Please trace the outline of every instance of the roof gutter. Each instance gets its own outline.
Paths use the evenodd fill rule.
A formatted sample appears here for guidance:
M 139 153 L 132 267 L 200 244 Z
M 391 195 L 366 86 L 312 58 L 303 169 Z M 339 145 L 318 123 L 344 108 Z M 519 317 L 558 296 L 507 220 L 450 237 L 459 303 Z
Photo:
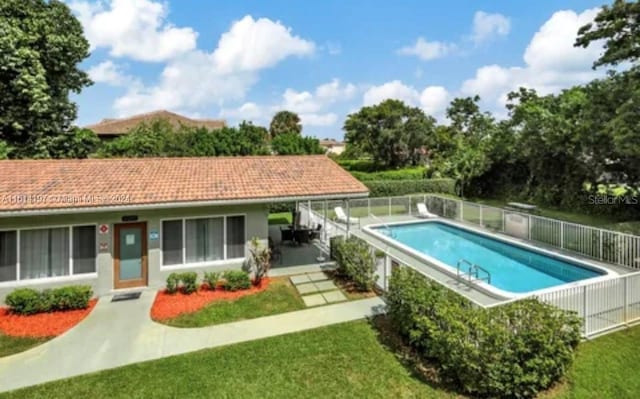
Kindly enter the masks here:
M 0 217 L 40 216 L 49 215 L 72 214 L 79 214 L 107 212 L 150 210 L 211 206 L 239 205 L 250 204 L 265 204 L 277 202 L 311 201 L 316 200 L 336 200 L 368 197 L 369 192 L 362 192 L 360 193 L 353 193 L 321 195 L 282 197 L 261 198 L 199 201 L 189 201 L 126 205 L 66 208 L 44 209 L 5 211 L 0 211 Z

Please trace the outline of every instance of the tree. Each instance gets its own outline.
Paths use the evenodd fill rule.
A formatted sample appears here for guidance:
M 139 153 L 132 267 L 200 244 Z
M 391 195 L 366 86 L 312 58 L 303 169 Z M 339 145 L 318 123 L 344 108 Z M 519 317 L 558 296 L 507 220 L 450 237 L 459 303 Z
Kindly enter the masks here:
M 364 107 L 357 112 L 348 116 L 343 128 L 346 132 L 345 137 L 348 146 L 353 146 L 362 152 L 370 155 L 376 163 L 388 167 L 395 168 L 411 164 L 417 164 L 422 157 L 423 151 L 433 144 L 435 125 L 435 119 L 425 115 L 423 111 L 417 108 L 407 106 L 402 101 L 389 99 L 377 105 Z
M 4 140 L 0 140 L 0 160 L 8 159 L 11 149 Z
M 319 154 L 324 154 L 325 150 L 320 145 L 318 139 L 311 137 L 304 137 L 294 133 L 284 133 L 276 136 L 271 142 L 272 151 L 279 155 L 296 155 Z
M 640 1 L 633 1 L 615 0 L 612 6 L 604 5 L 593 21 L 581 27 L 578 32 L 578 36 L 574 46 L 586 48 L 594 41 L 605 40 L 604 53 L 594 64 L 594 68 L 604 65 L 615 65 L 627 61 L 634 62 L 640 59 Z
M 47 136 L 41 141 L 46 147 L 49 155 L 53 158 L 77 158 L 75 159 L 87 158 L 97 150 L 101 144 L 100 140 L 94 132 L 88 129 L 74 127 L 67 131 L 55 136 Z
M 301 122 L 299 116 L 295 113 L 287 110 L 283 110 L 276 113 L 272 119 L 269 130 L 272 139 L 281 134 L 294 133 L 300 135 L 302 131 L 302 127 Z
M 91 82 L 87 74 L 77 67 L 89 54 L 89 44 L 83 35 L 82 26 L 63 2 L 54 0 L 3 0 L 0 5 L 0 92 L 0 138 L 13 148 L 11 155 L 15 157 L 51 157 L 43 140 L 66 132 L 76 117 L 76 104 L 68 99 L 71 92 L 78 93 Z

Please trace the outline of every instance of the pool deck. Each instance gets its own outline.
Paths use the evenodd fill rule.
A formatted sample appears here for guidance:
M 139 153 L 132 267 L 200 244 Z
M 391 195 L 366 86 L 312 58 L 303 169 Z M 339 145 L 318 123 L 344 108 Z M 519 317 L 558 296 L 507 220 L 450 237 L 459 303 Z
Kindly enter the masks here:
M 460 280 L 428 264 L 418 257 L 392 246 L 369 233 L 361 228 L 369 225 L 385 223 L 422 220 L 408 215 L 392 215 L 394 216 L 360 218 L 360 225 L 351 227 L 351 233 L 378 247 L 399 260 L 412 266 L 427 276 L 482 306 L 492 306 L 509 300 L 500 297 L 496 297 L 484 291 L 479 290 L 476 286 Z M 605 263 L 568 251 L 560 250 L 545 244 L 521 239 L 480 227 L 470 223 L 447 219 L 442 219 L 448 221 L 481 231 L 489 232 L 503 238 L 531 245 L 532 243 L 536 246 L 554 253 L 567 256 L 597 265 L 620 274 L 628 274 L 635 270 Z

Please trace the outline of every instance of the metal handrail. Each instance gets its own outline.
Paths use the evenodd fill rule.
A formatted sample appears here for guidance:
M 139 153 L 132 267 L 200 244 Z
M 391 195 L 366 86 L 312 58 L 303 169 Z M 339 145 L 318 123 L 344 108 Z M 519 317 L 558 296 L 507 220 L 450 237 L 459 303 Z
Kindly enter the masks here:
M 486 278 L 488 284 L 491 284 L 491 275 L 489 271 L 484 268 L 465 259 L 461 258 L 457 263 L 457 276 L 460 277 L 461 273 L 460 269 L 462 264 L 467 264 L 469 267 L 466 273 L 469 282 L 471 282 L 473 276 L 477 280 L 485 280 Z M 485 278 L 480 278 L 479 271 L 485 272 L 486 276 Z
M 372 213 L 369 213 L 369 217 L 371 217 L 375 220 L 380 224 L 384 226 L 388 231 L 390 237 L 395 238 L 394 232 L 393 231 L 389 225 L 379 218 Z

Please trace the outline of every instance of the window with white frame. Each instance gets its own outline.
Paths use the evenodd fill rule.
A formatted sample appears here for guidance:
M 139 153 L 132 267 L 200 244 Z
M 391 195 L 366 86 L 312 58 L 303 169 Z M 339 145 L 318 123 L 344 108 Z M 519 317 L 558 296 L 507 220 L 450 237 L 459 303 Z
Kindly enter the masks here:
M 96 229 L 94 225 L 86 226 L 73 226 L 5 231 L 0 231 L 0 282 L 56 277 L 90 273 L 96 273 Z
M 215 261 L 241 258 L 245 256 L 245 248 L 246 236 L 244 215 L 236 215 L 232 216 L 223 216 L 169 220 L 162 221 L 162 257 L 164 266 L 205 263 Z

